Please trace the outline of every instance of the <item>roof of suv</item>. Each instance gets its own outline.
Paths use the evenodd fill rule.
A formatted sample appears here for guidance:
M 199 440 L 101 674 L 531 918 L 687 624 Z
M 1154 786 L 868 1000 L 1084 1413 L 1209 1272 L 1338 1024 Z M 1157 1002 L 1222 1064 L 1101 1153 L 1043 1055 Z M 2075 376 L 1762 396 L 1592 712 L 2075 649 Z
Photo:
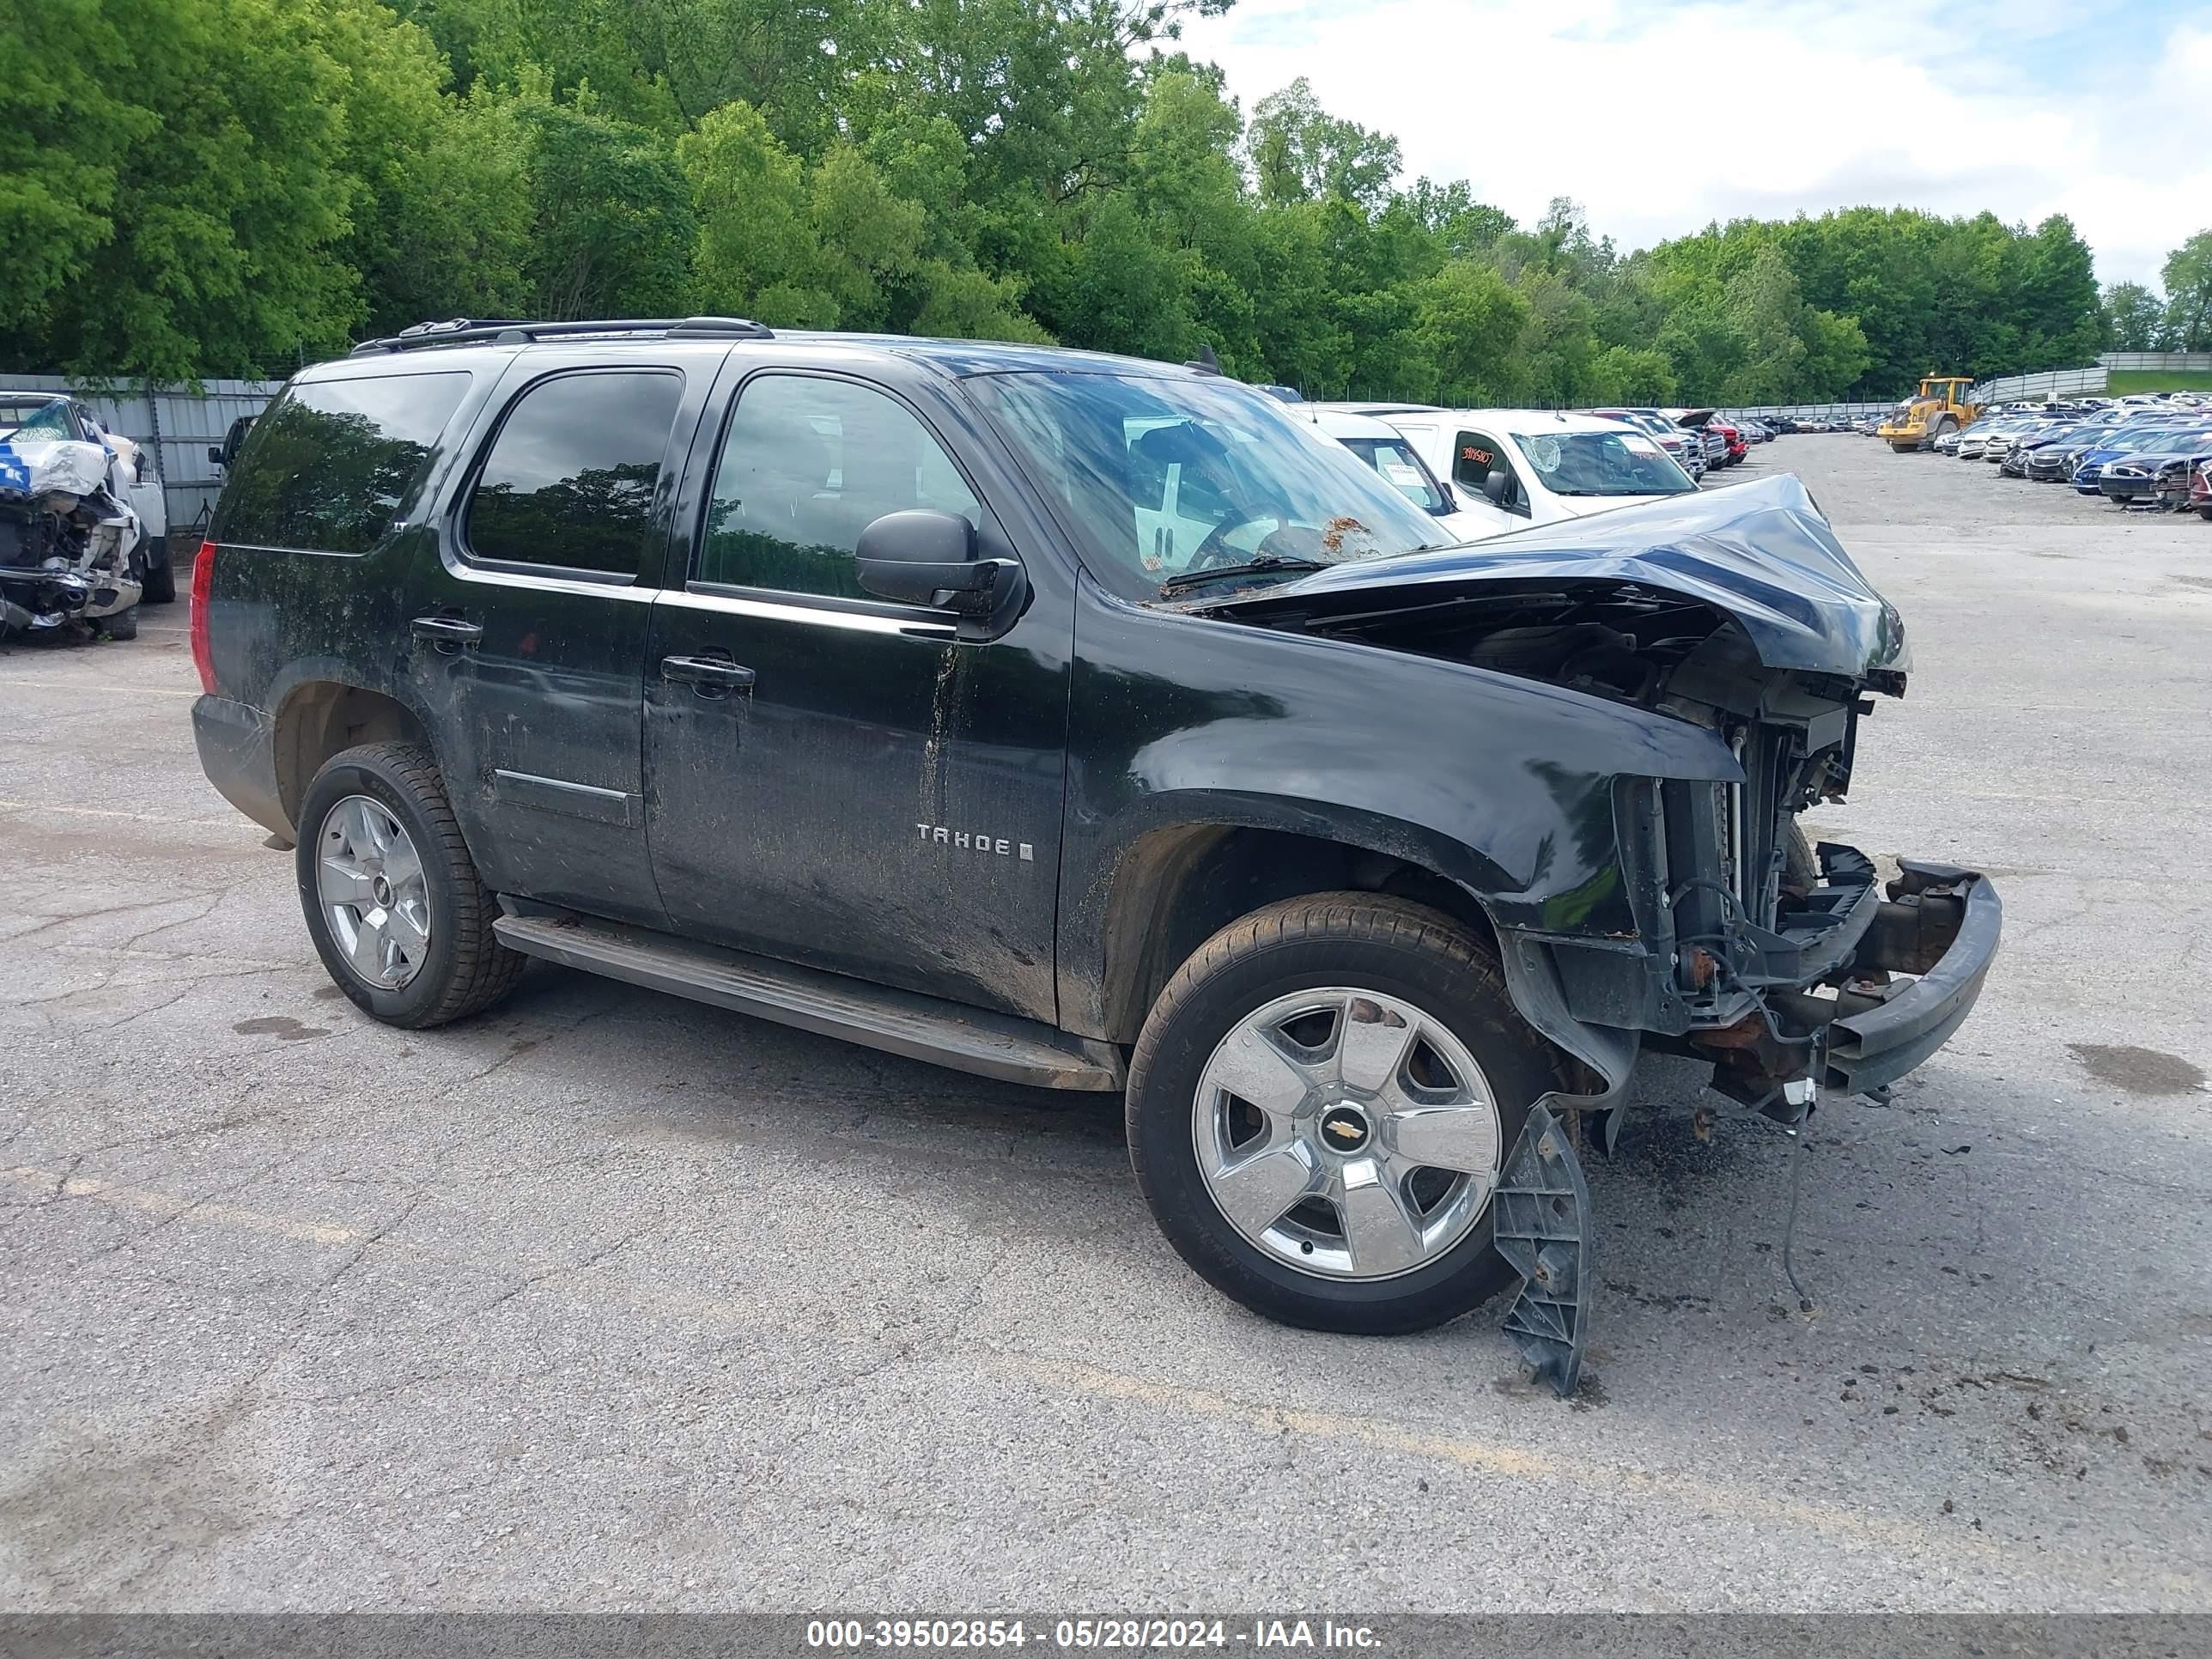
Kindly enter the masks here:
M 766 342 L 888 353 L 928 364 L 954 377 L 1012 372 L 1091 373 L 1178 379 L 1225 378 L 1206 368 L 1058 347 L 999 342 L 805 330 L 773 331 L 745 319 L 703 317 L 677 319 L 616 319 L 555 323 L 507 322 L 424 324 L 398 335 L 362 343 L 339 363 L 380 365 L 421 352 L 437 356 L 470 350 L 510 352 L 538 346 L 582 345 L 613 350 L 661 346 L 668 342 L 744 344 Z

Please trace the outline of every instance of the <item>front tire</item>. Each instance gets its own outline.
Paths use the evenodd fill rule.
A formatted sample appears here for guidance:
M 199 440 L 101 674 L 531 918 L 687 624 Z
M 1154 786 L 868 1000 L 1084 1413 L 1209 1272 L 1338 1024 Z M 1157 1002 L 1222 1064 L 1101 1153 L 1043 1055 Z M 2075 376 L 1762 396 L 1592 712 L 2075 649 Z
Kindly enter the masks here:
M 414 744 L 381 742 L 346 750 L 325 763 L 310 785 L 300 809 L 295 870 L 308 931 L 331 977 L 357 1006 L 383 1023 L 411 1030 L 440 1025 L 480 1012 L 511 991 L 526 959 L 499 944 L 491 931 L 498 905 L 475 868 L 431 756 Z
M 160 605 L 173 603 L 176 596 L 174 572 L 169 556 L 167 542 L 164 538 L 159 548 L 149 545 L 147 568 L 143 579 L 141 603 Z
M 1218 932 L 1178 970 L 1152 1008 L 1132 1057 L 1127 1120 L 1133 1165 L 1157 1222 L 1186 1263 L 1219 1291 L 1256 1312 L 1297 1327 L 1354 1334 L 1396 1334 L 1443 1324 L 1479 1305 L 1514 1278 L 1491 1245 L 1497 1176 L 1534 1101 L 1559 1085 L 1550 1051 L 1514 1011 L 1494 955 L 1465 927 L 1439 912 L 1389 896 L 1345 891 L 1289 900 L 1265 908 Z

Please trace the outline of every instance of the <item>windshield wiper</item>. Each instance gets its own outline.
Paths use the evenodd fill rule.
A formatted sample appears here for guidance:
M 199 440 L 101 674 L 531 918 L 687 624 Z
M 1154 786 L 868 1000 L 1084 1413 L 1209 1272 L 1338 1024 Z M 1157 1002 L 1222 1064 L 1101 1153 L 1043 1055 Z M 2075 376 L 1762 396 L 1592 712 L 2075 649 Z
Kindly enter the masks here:
M 1279 570 L 1307 571 L 1328 568 L 1324 562 L 1261 554 L 1249 562 L 1183 572 L 1165 579 L 1159 589 L 1163 596 L 1195 585 L 1216 580 Z

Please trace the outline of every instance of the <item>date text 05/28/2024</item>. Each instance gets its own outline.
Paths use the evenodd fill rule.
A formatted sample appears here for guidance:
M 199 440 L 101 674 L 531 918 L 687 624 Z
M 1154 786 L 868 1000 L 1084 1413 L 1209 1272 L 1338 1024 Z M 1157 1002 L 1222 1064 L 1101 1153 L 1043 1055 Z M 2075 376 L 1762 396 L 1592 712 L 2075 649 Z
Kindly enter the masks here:
M 919 1617 L 891 1620 L 850 1618 L 810 1620 L 805 1630 L 807 1647 L 830 1650 L 880 1649 L 951 1651 L 1041 1647 L 1066 1650 L 1153 1651 L 1239 1648 L 1258 1650 L 1378 1650 L 1379 1637 L 1369 1626 L 1332 1620 L 1257 1618 L 1242 1623 L 1218 1618 L 1167 1619 L 1135 1617 L 1068 1618 L 1033 1621 L 1023 1619 Z

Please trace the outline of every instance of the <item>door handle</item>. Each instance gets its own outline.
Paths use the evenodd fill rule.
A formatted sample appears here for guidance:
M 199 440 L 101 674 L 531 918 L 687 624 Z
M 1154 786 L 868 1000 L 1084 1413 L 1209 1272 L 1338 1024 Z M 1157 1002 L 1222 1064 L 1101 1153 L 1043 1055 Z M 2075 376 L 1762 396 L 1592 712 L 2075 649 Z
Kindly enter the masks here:
M 414 618 L 410 625 L 414 637 L 432 641 L 442 647 L 464 647 L 477 644 L 483 637 L 483 627 L 455 617 L 430 615 Z
M 664 657 L 661 665 L 662 678 L 668 682 L 714 690 L 750 689 L 755 684 L 755 671 L 715 657 L 678 656 Z

